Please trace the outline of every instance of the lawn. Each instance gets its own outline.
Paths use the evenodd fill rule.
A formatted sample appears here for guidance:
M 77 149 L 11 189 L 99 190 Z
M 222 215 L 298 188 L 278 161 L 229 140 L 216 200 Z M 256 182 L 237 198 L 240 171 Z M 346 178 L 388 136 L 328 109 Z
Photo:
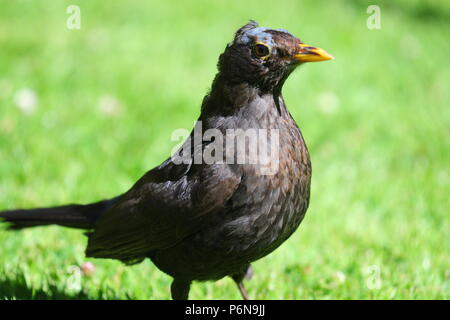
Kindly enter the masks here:
M 284 97 L 308 144 L 313 165 L 311 206 L 299 230 L 278 250 L 254 264 L 255 277 L 245 285 L 253 299 L 450 299 L 450 94 L 450 3 L 443 1 L 262 1 L 180 1 L 175 4 L 168 1 L 57 1 L 36 0 L 32 1 L 1 1 L 0 6 L 0 209 L 54 205 L 77 202 L 85 203 L 113 196 L 126 190 L 144 173 L 168 157 L 176 141 L 170 141 L 171 133 L 178 128 L 191 128 L 199 113 L 199 106 L 215 74 L 217 59 L 236 29 L 252 18 L 264 26 L 288 29 L 308 44 L 320 46 L 337 57 L 331 62 L 305 65 L 292 75 L 284 87 Z M 83 258 L 86 239 L 80 230 L 51 227 L 12 232 L 0 227 L 0 299 L 168 299 L 171 278 L 157 270 L 149 261 L 128 268 L 116 261 Z M 240 299 L 239 293 L 229 278 L 213 283 L 198 283 L 193 285 L 190 297 L 194 299 Z M 81 9 L 81 29 L 66 28 L 66 7 L 76 3 Z M 366 26 L 368 5 L 378 5 L 381 10 L 381 29 L 370 30 Z M 87 261 L 92 262 L 97 270 L 90 276 L 80 275 L 78 267 Z

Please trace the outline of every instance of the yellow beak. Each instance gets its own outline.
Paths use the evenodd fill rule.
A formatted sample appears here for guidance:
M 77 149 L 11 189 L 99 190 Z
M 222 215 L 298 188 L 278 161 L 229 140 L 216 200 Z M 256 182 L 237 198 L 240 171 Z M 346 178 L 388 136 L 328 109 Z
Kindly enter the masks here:
M 324 50 L 320 48 L 314 47 L 303 43 L 299 45 L 299 52 L 294 55 L 294 59 L 300 62 L 315 62 L 328 60 L 335 59 L 332 55 L 328 53 Z

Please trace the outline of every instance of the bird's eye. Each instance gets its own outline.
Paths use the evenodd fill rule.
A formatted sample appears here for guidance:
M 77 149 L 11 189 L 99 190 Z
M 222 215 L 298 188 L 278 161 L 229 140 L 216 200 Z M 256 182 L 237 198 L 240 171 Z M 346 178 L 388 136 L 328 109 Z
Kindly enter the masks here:
M 264 44 L 258 43 L 256 45 L 255 43 L 254 49 L 255 55 L 260 58 L 266 58 L 270 55 L 270 51 L 268 46 Z

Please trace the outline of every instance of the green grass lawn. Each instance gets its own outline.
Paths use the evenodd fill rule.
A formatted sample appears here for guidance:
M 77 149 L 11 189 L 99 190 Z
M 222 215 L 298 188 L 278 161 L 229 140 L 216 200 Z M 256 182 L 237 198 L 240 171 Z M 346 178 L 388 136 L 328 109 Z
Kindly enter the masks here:
M 171 4 L 167 1 L 53 1 L 4 1 L 0 3 L 0 209 L 54 205 L 75 202 L 85 203 L 116 195 L 126 190 L 144 173 L 166 158 L 176 143 L 170 141 L 171 132 L 178 128 L 191 128 L 199 113 L 199 106 L 215 74 L 217 58 L 238 28 L 251 18 L 266 26 L 288 29 L 307 43 L 322 47 L 337 58 L 331 62 L 305 65 L 290 77 L 284 88 L 284 97 L 307 142 L 312 156 L 313 172 L 311 206 L 299 230 L 277 251 L 254 264 L 255 276 L 247 285 L 251 297 L 258 299 L 450 299 L 450 293 L 450 94 L 450 22 L 450 5 L 443 1 L 224 1 L 184 1 Z M 171 278 L 160 272 L 149 261 L 127 268 L 117 261 L 84 259 L 86 240 L 81 231 L 55 227 L 39 228 L 10 233 L 3 226 L 0 230 L 0 299 L 168 299 Z M 192 299 L 239 299 L 240 295 L 230 279 L 192 285 Z M 66 8 L 71 3 L 81 7 L 81 30 L 68 30 Z M 377 3 L 381 9 L 381 30 L 368 30 L 366 7 Z M 29 88 L 37 97 L 36 109 L 27 111 L 16 107 L 24 88 Z M 73 269 L 89 260 L 97 267 L 93 276 L 80 278 L 81 286 L 77 288 L 77 275 Z

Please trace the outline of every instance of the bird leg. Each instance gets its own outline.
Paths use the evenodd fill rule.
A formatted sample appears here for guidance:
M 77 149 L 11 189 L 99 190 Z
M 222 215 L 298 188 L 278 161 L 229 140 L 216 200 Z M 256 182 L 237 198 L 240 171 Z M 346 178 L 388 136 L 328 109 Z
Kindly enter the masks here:
M 248 280 L 252 279 L 253 274 L 253 270 L 251 266 L 252 265 L 249 265 L 242 269 L 242 271 L 232 276 L 232 277 L 236 284 L 244 300 L 249 300 L 249 297 L 247 292 L 243 283 L 244 278 Z
M 236 282 L 236 283 L 241 294 L 243 299 L 246 300 L 250 300 L 244 285 L 242 281 L 240 282 Z
M 191 281 L 190 280 L 178 279 L 174 279 L 171 285 L 171 295 L 173 300 L 188 300 L 188 299 L 190 288 Z
M 251 280 L 253 276 L 254 272 L 253 273 L 253 269 L 251 265 L 249 265 L 245 273 L 245 279 L 247 280 Z

